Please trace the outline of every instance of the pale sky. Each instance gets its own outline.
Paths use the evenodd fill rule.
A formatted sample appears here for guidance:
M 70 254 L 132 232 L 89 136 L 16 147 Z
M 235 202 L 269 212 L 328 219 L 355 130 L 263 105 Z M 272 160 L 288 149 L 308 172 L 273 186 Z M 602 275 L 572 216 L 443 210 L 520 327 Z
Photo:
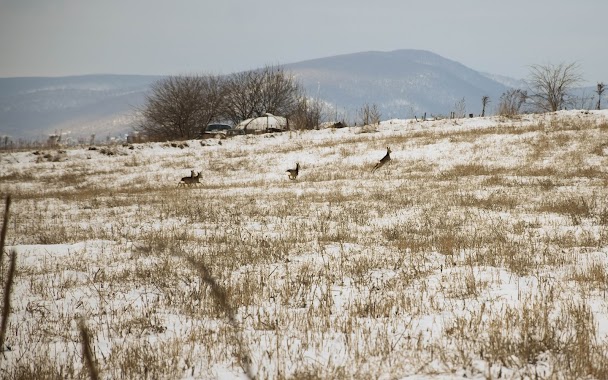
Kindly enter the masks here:
M 608 82 L 608 0 L 598 0 L 296 0 L 0 0 L 0 77 L 29 76 L 59 76 L 103 73 L 172 75 L 200 73 L 223 74 L 269 65 L 284 64 L 341 54 L 375 50 L 386 51 L 411 48 L 428 50 L 480 71 L 520 78 L 526 77 L 532 64 L 563 63 L 578 62 L 583 76 L 588 83 Z

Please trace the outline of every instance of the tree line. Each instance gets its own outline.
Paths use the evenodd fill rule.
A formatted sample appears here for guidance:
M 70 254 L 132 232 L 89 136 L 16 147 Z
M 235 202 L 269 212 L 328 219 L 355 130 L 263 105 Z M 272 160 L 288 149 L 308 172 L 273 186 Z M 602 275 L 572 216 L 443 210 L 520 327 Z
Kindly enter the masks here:
M 169 76 L 154 83 L 141 111 L 142 119 L 136 129 L 151 140 L 173 140 L 198 138 L 208 124 L 220 121 L 237 124 L 243 120 L 263 116 L 268 113 L 287 117 L 291 128 L 310 129 L 318 127 L 327 111 L 326 105 L 319 100 L 308 97 L 302 86 L 280 66 L 267 66 L 261 69 L 235 73 L 227 76 L 205 75 Z M 571 93 L 572 88 L 582 80 L 578 65 L 574 63 L 532 65 L 528 82 L 529 90 L 510 89 L 500 96 L 497 111 L 498 115 L 508 116 L 520 114 L 524 105 L 534 112 L 553 112 L 575 104 L 575 98 Z M 358 115 L 362 125 L 379 123 L 381 116 L 378 106 L 366 104 L 359 110 Z M 466 108 L 464 98 L 455 105 L 456 111 L 451 113 L 463 116 Z M 605 88 L 604 83 L 598 83 L 596 92 L 598 96 L 597 109 L 601 108 L 601 98 Z M 482 96 L 482 116 L 485 116 L 487 106 L 491 101 L 488 96 Z
M 529 90 L 511 89 L 502 94 L 498 107 L 498 114 L 504 116 L 511 116 L 519 114 L 523 111 L 523 108 L 526 104 L 531 112 L 553 112 L 570 107 L 576 107 L 585 108 L 589 101 L 588 97 L 578 98 L 572 94 L 572 89 L 582 81 L 579 65 L 574 63 L 531 65 L 528 81 Z M 596 110 L 601 109 L 601 99 L 606 87 L 603 82 L 598 82 L 595 92 L 597 96 Z M 489 97 L 483 96 L 482 101 L 483 111 L 489 101 Z
M 594 107 L 600 111 L 602 97 L 605 90 L 604 82 L 598 82 L 595 91 L 598 99 L 593 107 L 594 96 L 583 93 L 576 96 L 573 91 L 582 80 L 579 65 L 575 63 L 562 63 L 557 64 L 532 65 L 527 80 L 527 89 L 511 88 L 503 93 L 500 97 L 497 109 L 497 114 L 503 116 L 514 116 L 524 112 L 553 112 L 568 108 L 588 109 Z M 450 114 L 450 118 L 459 117 L 464 117 L 466 108 L 465 99 L 463 98 L 454 103 L 454 110 Z M 491 100 L 489 96 L 485 95 L 481 99 L 482 111 L 480 116 L 485 117 L 487 108 Z
M 135 129 L 151 140 L 197 139 L 208 124 L 219 121 L 231 122 L 235 125 L 246 119 L 263 116 L 268 113 L 287 117 L 297 128 L 310 129 L 319 125 L 322 115 L 322 104 L 317 100 L 307 97 L 303 88 L 293 77 L 278 66 L 266 66 L 265 68 L 232 74 L 227 76 L 213 75 L 192 75 L 170 76 L 155 82 L 145 100 L 144 105 L 140 110 L 142 117 L 141 121 Z

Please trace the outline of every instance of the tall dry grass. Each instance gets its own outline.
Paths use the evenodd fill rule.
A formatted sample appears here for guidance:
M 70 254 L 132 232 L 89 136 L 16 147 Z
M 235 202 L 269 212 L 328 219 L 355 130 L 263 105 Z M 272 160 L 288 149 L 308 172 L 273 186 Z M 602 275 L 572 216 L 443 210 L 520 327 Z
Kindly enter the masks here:
M 464 376 L 471 378 L 606 378 L 606 255 L 608 244 L 605 140 L 601 124 L 587 118 L 559 121 L 548 116 L 529 125 L 524 117 L 487 127 L 467 127 L 438 122 L 435 126 L 406 126 L 365 134 L 343 131 L 307 133 L 227 140 L 218 145 L 155 149 L 149 143 L 113 155 L 68 150 L 66 162 L 31 162 L 2 167 L 0 193 L 11 191 L 18 207 L 12 209 L 9 242 L 19 253 L 19 275 L 14 278 L 13 300 L 6 338 L 15 351 L 7 352 L 2 369 L 4 378 L 88 378 L 94 372 L 101 378 L 213 378 L 219 376 L 284 379 Z M 177 189 L 177 181 L 192 169 L 203 171 L 200 188 Z M 369 172 L 385 147 L 390 145 L 392 162 L 373 175 Z M 303 166 L 297 181 L 290 181 L 284 171 L 297 161 Z M 89 342 L 84 346 L 80 320 L 86 320 Z M 88 347 L 92 366 L 83 360 L 82 348 Z

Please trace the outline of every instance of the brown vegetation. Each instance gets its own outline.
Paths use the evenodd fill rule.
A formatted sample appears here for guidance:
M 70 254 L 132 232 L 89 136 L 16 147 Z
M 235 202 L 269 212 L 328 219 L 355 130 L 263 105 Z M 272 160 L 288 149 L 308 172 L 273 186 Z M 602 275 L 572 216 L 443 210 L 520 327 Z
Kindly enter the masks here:
M 608 378 L 606 334 L 608 219 L 605 122 L 576 117 L 565 120 L 546 118 L 525 126 L 520 119 L 485 127 L 456 128 L 446 124 L 427 128 L 409 128 L 362 135 L 344 129 L 285 134 L 273 138 L 241 136 L 220 146 L 153 149 L 150 143 L 121 155 L 76 159 L 80 152 L 69 152 L 68 161 L 2 165 L 0 193 L 14 193 L 6 244 L 19 252 L 6 342 L 16 349 L 1 359 L 3 379 L 114 378 L 216 378 L 218 371 L 264 379 L 367 378 L 441 375 L 472 378 Z M 197 191 L 176 189 L 180 169 L 200 166 L 208 174 Z M 374 152 L 388 145 L 395 150 L 389 176 L 371 175 Z M 298 181 L 285 181 L 285 156 L 292 152 L 307 170 Z

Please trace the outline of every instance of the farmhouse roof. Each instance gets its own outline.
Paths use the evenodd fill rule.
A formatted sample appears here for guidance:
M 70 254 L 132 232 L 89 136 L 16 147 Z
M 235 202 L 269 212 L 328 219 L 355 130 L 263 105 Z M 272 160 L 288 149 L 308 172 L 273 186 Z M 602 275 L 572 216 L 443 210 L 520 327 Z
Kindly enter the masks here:
M 282 130 L 287 128 L 288 124 L 286 118 L 281 116 L 277 116 L 267 113 L 264 115 L 259 117 L 246 119 L 240 122 L 235 128 L 238 129 L 254 130 L 259 131 L 270 129 L 278 129 Z

